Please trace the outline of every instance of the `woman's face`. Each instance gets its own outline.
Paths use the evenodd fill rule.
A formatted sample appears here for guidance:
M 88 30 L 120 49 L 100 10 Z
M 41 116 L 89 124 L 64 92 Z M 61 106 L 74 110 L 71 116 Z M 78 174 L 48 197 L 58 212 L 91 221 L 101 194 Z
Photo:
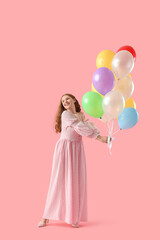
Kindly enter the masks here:
M 62 100 L 62 104 L 67 111 L 68 109 L 71 110 L 75 110 L 75 103 L 74 105 L 75 101 L 72 97 L 71 97 L 67 95 L 65 95 L 63 96 L 61 102 Z

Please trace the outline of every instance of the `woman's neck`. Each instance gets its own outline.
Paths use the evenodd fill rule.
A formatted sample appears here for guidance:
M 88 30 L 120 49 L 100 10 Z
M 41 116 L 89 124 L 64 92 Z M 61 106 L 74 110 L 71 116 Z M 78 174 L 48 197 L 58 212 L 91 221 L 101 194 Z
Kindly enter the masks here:
M 72 114 L 76 114 L 77 113 L 76 110 L 70 109 L 66 110 L 72 113 Z

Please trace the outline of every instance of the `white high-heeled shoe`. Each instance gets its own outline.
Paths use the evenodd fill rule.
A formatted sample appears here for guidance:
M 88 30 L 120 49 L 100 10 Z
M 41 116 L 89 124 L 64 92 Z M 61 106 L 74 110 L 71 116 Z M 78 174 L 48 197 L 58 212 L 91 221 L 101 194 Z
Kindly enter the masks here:
M 43 227 L 47 225 L 45 224 L 49 222 L 49 219 L 45 220 L 47 221 L 40 221 L 38 225 L 38 227 Z
M 78 228 L 79 226 L 80 225 L 76 225 L 72 224 L 72 227 L 74 227 Z

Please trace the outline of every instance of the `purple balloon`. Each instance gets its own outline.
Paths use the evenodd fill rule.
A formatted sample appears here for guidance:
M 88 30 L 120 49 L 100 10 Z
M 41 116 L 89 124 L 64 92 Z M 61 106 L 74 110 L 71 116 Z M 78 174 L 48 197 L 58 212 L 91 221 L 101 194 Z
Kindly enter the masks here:
M 111 91 L 114 86 L 115 82 L 115 78 L 114 75 L 111 70 L 105 67 L 100 67 L 102 68 L 98 68 L 94 73 L 93 78 L 93 85 L 97 92 L 98 92 L 102 95 L 104 95 L 110 91 Z

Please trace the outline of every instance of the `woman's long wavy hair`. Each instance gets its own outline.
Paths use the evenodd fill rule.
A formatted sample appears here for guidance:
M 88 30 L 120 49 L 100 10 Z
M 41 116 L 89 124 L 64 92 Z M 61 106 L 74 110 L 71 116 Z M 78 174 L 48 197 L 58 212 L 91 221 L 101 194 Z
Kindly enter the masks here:
M 60 133 L 61 131 L 61 115 L 64 110 L 66 110 L 63 105 L 62 102 L 62 97 L 65 95 L 70 96 L 73 100 L 74 98 L 75 102 L 74 105 L 75 103 L 76 112 L 81 112 L 81 108 L 79 103 L 77 99 L 71 94 L 65 93 L 67 94 L 63 94 L 61 97 L 59 105 L 55 118 L 55 127 L 54 125 L 56 133 Z

